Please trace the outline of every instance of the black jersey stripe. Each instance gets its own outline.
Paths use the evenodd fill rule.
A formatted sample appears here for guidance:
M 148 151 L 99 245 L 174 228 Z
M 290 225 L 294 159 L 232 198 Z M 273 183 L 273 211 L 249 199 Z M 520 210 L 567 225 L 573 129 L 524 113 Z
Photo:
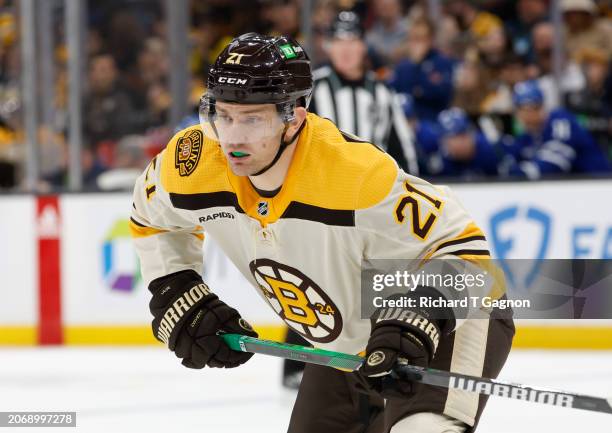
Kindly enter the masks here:
M 156 186 L 154 185 L 150 185 L 152 186 L 146 187 L 145 191 L 146 193 L 147 199 L 150 199 L 152 194 L 156 191 Z
M 340 132 L 345 141 L 350 142 L 359 143 L 363 143 L 372 144 L 358 137 L 358 136 L 350 134 L 340 129 L 339 130 Z
M 147 227 L 147 226 L 137 221 L 132 217 L 130 217 L 130 221 L 136 225 L 140 227 Z
M 433 252 L 436 252 L 446 247 L 463 243 L 467 243 L 473 241 L 480 240 L 484 241 L 486 240 L 485 236 L 479 235 L 475 235 L 473 236 L 469 236 L 464 238 L 456 239 L 444 242 L 435 248 Z
M 351 143 L 361 143 L 368 144 L 372 146 L 382 153 L 386 153 L 384 149 L 383 149 L 379 146 L 373 143 L 360 139 L 357 137 L 347 133 L 341 130 L 339 130 L 342 136 L 346 142 Z
M 490 256 L 490 252 L 487 250 L 467 249 L 464 249 L 460 250 L 454 251 L 447 253 L 450 254 L 459 256 L 462 255 L 473 255 L 486 256 Z
M 243 209 L 239 206 L 236 194 L 226 191 L 218 191 L 220 192 L 204 193 L 188 194 L 170 193 L 170 199 L 174 207 L 187 210 L 197 210 L 206 209 L 214 207 L 233 207 L 240 213 L 244 213 Z
M 355 212 L 352 210 L 341 210 L 324 208 L 299 202 L 292 201 L 282 215 L 281 218 L 285 219 L 292 218 L 317 222 L 333 226 L 340 226 L 351 227 L 355 225 Z

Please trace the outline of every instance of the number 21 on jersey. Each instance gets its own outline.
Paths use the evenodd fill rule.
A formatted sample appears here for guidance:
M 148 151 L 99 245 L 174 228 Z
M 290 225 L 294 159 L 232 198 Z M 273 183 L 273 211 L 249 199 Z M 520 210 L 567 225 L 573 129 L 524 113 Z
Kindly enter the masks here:
M 409 221 L 409 226 L 413 234 L 421 240 L 426 240 L 441 212 L 444 203 L 440 200 L 416 188 L 406 181 L 404 184 L 407 194 L 401 197 L 398 201 L 395 208 L 394 215 L 395 219 L 398 224 L 403 224 L 408 217 Z

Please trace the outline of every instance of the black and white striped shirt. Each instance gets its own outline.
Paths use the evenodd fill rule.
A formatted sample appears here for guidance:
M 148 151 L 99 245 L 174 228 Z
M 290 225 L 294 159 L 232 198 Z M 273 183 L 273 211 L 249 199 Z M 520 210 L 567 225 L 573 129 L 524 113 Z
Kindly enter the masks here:
M 308 110 L 332 121 L 343 131 L 357 136 L 365 141 L 378 145 L 390 154 L 404 170 L 413 175 L 419 174 L 413 133 L 406 121 L 398 99 L 397 95 L 382 82 L 376 79 L 372 72 L 367 72 L 364 78 L 358 81 L 351 81 L 344 79 L 330 66 L 324 66 L 314 71 L 314 90 L 312 99 Z

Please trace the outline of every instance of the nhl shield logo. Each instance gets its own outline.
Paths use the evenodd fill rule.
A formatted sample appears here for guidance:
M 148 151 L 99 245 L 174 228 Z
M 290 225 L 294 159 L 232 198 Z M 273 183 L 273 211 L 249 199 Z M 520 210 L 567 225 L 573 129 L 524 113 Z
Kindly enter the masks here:
M 178 140 L 176 145 L 175 166 L 179 171 L 180 176 L 189 176 L 196 168 L 202 152 L 203 134 L 200 130 L 193 130 L 189 131 Z
M 258 204 L 258 214 L 262 216 L 267 216 L 269 212 L 269 207 L 268 202 L 264 201 L 260 201 Z

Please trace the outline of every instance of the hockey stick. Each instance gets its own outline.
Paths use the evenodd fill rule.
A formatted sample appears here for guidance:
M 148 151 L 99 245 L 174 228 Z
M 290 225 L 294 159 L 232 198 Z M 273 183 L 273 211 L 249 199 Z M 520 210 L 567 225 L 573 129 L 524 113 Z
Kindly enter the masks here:
M 471 392 L 486 395 L 502 397 L 550 405 L 612 414 L 612 399 L 607 399 L 566 392 L 532 387 L 485 378 L 471 376 L 428 368 L 423 368 L 406 364 L 398 364 L 394 372 L 400 377 L 409 380 L 421 382 L 425 384 Z M 239 351 L 264 354 L 289 359 L 354 371 L 358 369 L 364 361 L 364 357 L 342 353 L 254 338 L 237 334 L 223 334 L 222 337 L 231 349 Z

